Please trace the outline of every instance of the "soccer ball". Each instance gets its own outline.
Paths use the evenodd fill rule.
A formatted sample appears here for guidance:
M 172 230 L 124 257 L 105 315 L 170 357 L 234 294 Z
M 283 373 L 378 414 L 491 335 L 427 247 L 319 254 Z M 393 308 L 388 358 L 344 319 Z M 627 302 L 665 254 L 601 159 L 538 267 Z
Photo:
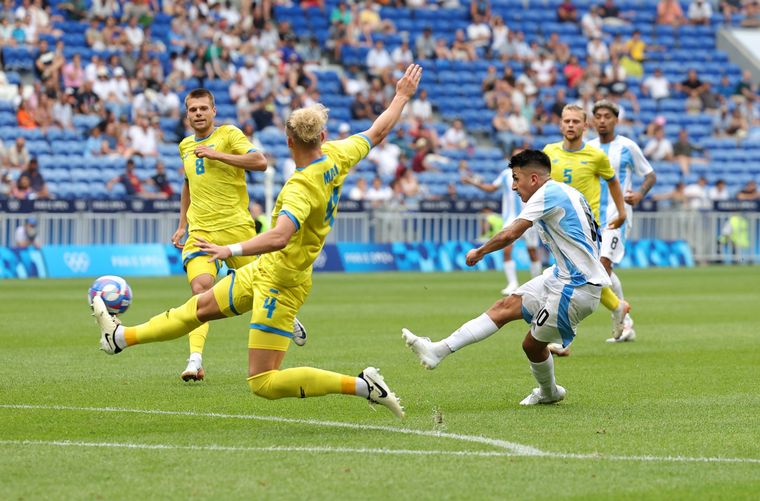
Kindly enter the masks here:
M 128 308 L 132 300 L 132 293 L 131 289 L 127 283 L 122 277 L 108 275 L 97 278 L 90 287 L 88 293 L 88 301 L 91 307 L 94 296 L 100 296 L 105 304 L 109 312 L 113 315 L 118 315 L 124 313 Z

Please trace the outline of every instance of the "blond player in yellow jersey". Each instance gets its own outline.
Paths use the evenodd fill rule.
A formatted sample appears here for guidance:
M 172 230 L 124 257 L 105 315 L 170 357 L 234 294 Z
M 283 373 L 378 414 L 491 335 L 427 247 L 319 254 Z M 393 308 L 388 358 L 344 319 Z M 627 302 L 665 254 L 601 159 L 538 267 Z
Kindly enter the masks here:
M 174 339 L 187 334 L 204 322 L 229 317 L 251 311 L 248 346 L 248 384 L 253 393 L 268 399 L 290 397 L 303 398 L 334 394 L 357 395 L 388 408 L 398 417 L 404 417 L 403 408 L 376 368 L 368 367 L 355 377 L 309 367 L 280 369 L 292 337 L 294 317 L 312 289 L 312 264 L 319 254 L 332 227 L 345 178 L 351 168 L 366 156 L 373 145 L 383 141 L 398 121 L 404 107 L 416 91 L 422 74 L 421 66 L 411 64 L 397 84 L 395 96 L 389 106 L 366 131 L 343 140 L 325 142 L 328 110 L 319 104 L 294 111 L 286 122 L 287 143 L 297 168 L 278 195 L 273 216 L 273 228 L 251 239 L 229 245 L 219 245 L 198 239 L 198 247 L 208 254 L 210 260 L 261 254 L 260 258 L 219 281 L 211 290 L 195 296 L 179 307 L 155 316 L 146 323 L 133 327 L 123 327 L 109 314 L 100 298 L 93 299 L 93 310 L 101 332 L 101 349 L 110 355 L 138 344 Z
M 172 237 L 172 243 L 182 250 L 182 260 L 193 295 L 212 289 L 221 263 L 208 261 L 207 254 L 198 247 L 198 239 L 211 240 L 222 244 L 233 243 L 256 236 L 255 224 L 248 209 L 249 202 L 245 170 L 262 171 L 267 169 L 267 158 L 254 148 L 252 144 L 238 128 L 232 125 L 214 126 L 216 111 L 214 97 L 210 90 L 199 88 L 191 91 L 185 99 L 187 118 L 195 133 L 185 138 L 179 145 L 179 153 L 183 163 L 185 179 L 181 193 L 180 217 L 178 227 Z M 190 354 L 187 367 L 181 374 L 182 380 L 201 380 L 206 376 L 202 364 L 202 354 L 209 328 L 207 324 L 203 324 L 189 334 Z M 254 260 L 256 256 L 235 256 L 224 260 L 230 269 L 240 268 Z M 187 232 L 187 241 L 181 241 Z
M 543 151 L 550 157 L 552 163 L 551 176 L 556 181 L 565 183 L 580 191 L 589 204 L 598 225 L 600 221 L 601 181 L 606 182 L 611 196 L 617 209 L 617 218 L 608 222 L 608 228 L 615 229 L 622 226 L 626 218 L 623 194 L 620 184 L 606 154 L 601 150 L 586 144 L 583 140 L 587 119 L 585 110 L 579 106 L 571 104 L 564 107 L 561 117 L 560 130 L 563 136 L 563 141 L 546 145 Z M 624 319 L 630 308 L 627 302 L 619 299 L 608 286 L 602 290 L 601 303 L 613 313 L 613 336 L 619 338 L 624 326 Z M 560 350 L 553 346 L 552 351 L 559 355 L 569 355 L 568 349 Z

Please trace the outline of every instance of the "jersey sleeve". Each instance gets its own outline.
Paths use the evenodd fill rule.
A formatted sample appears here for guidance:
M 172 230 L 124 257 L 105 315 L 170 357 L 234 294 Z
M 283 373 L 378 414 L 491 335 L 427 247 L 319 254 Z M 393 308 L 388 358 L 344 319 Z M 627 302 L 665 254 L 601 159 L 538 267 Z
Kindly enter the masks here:
M 298 232 L 308 217 L 312 209 L 310 201 L 314 197 L 310 197 L 308 188 L 304 185 L 296 182 L 288 182 L 281 191 L 279 197 L 282 201 L 279 211 L 276 215 L 278 217 L 288 217 L 295 225 Z
M 257 151 L 256 149 L 247 137 L 243 134 L 241 130 L 233 126 L 228 126 L 228 142 L 230 150 L 229 152 L 233 154 L 242 155 L 253 151 Z
M 342 172 L 348 171 L 350 169 L 367 156 L 370 150 L 373 146 L 368 137 L 362 134 L 356 134 L 342 140 L 326 142 L 323 146 L 323 151 L 329 154 L 339 165 Z
M 633 142 L 629 147 L 633 163 L 634 170 L 635 174 L 640 176 L 644 176 L 654 171 L 651 165 L 644 155 L 642 151 L 638 145 Z
M 614 178 L 616 174 L 609 161 L 609 159 L 604 152 L 600 151 L 597 155 L 594 162 L 597 170 L 597 174 L 603 179 L 608 181 Z

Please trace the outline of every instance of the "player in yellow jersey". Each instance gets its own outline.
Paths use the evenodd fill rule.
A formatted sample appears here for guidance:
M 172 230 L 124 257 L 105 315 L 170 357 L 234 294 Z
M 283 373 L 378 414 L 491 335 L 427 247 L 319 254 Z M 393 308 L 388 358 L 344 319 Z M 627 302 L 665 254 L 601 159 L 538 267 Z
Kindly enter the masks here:
M 216 111 L 213 93 L 206 89 L 200 88 L 190 91 L 185 100 L 188 121 L 195 133 L 183 139 L 179 145 L 179 153 L 183 163 L 185 179 L 181 193 L 180 217 L 178 227 L 172 237 L 172 243 L 182 250 L 182 260 L 193 295 L 199 294 L 213 288 L 221 262 L 209 262 L 205 252 L 198 247 L 198 238 L 224 243 L 232 243 L 256 236 L 255 224 L 248 209 L 249 200 L 246 182 L 246 170 L 262 171 L 267 169 L 267 159 L 261 152 L 257 151 L 241 131 L 233 125 L 214 126 Z M 189 334 L 190 354 L 187 367 L 181 374 L 182 380 L 202 380 L 206 374 L 202 364 L 202 354 L 208 331 L 208 324 L 203 324 Z M 237 256 L 224 260 L 230 269 L 240 268 L 254 260 L 256 256 Z M 188 238 L 183 244 L 182 240 L 187 232 Z
M 563 141 L 546 145 L 543 151 L 549 156 L 552 162 L 551 176 L 554 180 L 565 183 L 580 191 L 589 204 L 598 224 L 600 223 L 601 181 L 606 182 L 611 196 L 617 209 L 617 218 L 607 222 L 609 228 L 616 229 L 624 224 L 626 216 L 622 189 L 606 154 L 601 150 L 586 144 L 583 140 L 587 119 L 585 110 L 578 105 L 570 104 L 564 107 L 561 117 L 560 130 L 563 136 Z M 608 286 L 602 290 L 601 303 L 614 314 L 613 337 L 619 337 L 624 327 L 624 319 L 630 310 L 628 303 L 619 299 Z M 570 353 L 567 348 L 561 350 L 555 346 L 551 346 L 552 351 L 559 355 L 566 355 Z
M 417 90 L 423 68 L 412 63 L 397 83 L 395 96 L 389 106 L 365 132 L 337 141 L 325 142 L 328 110 L 319 104 L 293 111 L 286 124 L 287 142 L 297 169 L 278 195 L 273 215 L 272 229 L 248 240 L 230 245 L 220 245 L 199 240 L 199 248 L 210 256 L 209 260 L 260 254 L 260 258 L 221 280 L 210 291 L 194 296 L 183 305 L 153 317 L 146 323 L 133 327 L 123 327 L 109 314 L 100 298 L 93 299 L 93 310 L 101 331 L 101 350 L 113 355 L 133 345 L 173 339 L 185 335 L 206 321 L 225 318 L 250 311 L 248 385 L 255 394 L 271 400 L 287 397 L 311 397 L 333 394 L 357 395 L 387 407 L 398 417 L 404 417 L 403 408 L 376 368 L 368 366 L 357 378 L 310 367 L 299 367 L 279 370 L 293 335 L 292 328 L 295 315 L 308 296 L 312 283 L 312 264 L 319 254 L 332 227 L 345 178 L 353 166 L 366 157 L 372 146 L 384 140 L 398 121 L 404 107 Z

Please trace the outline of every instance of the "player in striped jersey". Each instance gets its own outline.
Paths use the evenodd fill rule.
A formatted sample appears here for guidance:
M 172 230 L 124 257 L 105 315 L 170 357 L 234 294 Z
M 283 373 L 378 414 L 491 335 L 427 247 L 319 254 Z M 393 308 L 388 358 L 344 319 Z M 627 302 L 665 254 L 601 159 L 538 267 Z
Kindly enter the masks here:
M 607 228 L 605 222 L 617 219 L 618 210 L 612 199 L 606 186 L 602 185 L 600 214 L 602 231 L 601 261 L 610 276 L 613 290 L 620 299 L 624 298 L 621 282 L 613 270 L 613 266 L 621 262 L 625 254 L 625 242 L 632 226 L 632 207 L 636 205 L 645 197 L 656 181 L 656 174 L 637 144 L 627 137 L 615 133 L 619 114 L 619 106 L 608 100 L 602 100 L 595 103 L 593 110 L 593 123 L 599 137 L 590 141 L 589 144 L 602 150 L 607 155 L 623 189 L 627 215 L 625 224 L 617 229 Z M 632 318 L 627 314 L 624 321 L 623 331 L 620 335 L 609 338 L 607 342 L 633 341 L 635 337 Z M 632 179 L 634 174 L 644 178 L 638 191 L 632 191 Z
M 521 401 L 520 405 L 550 404 L 564 399 L 566 393 L 564 388 L 556 384 L 552 355 L 548 348 L 549 343 L 570 344 L 575 336 L 577 324 L 595 310 L 599 304 L 602 287 L 610 285 L 610 278 L 599 261 L 599 232 L 592 210 L 581 193 L 566 184 L 554 181 L 551 177 L 552 164 L 548 156 L 539 150 L 526 150 L 512 157 L 513 188 L 525 203 L 524 208 L 512 223 L 480 247 L 467 253 L 467 265 L 473 266 L 487 254 L 512 244 L 529 228 L 535 227 L 544 243 L 554 255 L 556 264 L 522 286 L 509 297 L 501 299 L 482 315 L 467 322 L 442 341 L 435 342 L 415 335 L 407 329 L 402 329 L 402 338 L 417 356 L 424 367 L 432 370 L 446 357 L 459 349 L 487 338 L 509 322 L 522 318 L 532 326 L 521 344 L 530 364 L 531 370 L 539 386 Z
M 506 168 L 490 183 L 485 183 L 474 177 L 463 178 L 462 182 L 469 184 L 489 193 L 501 190 L 502 198 L 502 213 L 503 229 L 512 223 L 519 213 L 523 205 L 517 193 L 512 188 L 512 172 L 510 168 Z M 538 254 L 539 237 L 535 229 L 529 228 L 521 237 L 525 243 L 531 261 L 530 268 L 531 277 L 535 277 L 541 274 L 542 266 Z M 519 286 L 516 269 L 516 264 L 512 257 L 512 245 L 503 248 L 504 270 L 507 280 L 507 286 L 500 292 L 506 296 L 512 294 Z
M 618 209 L 617 216 L 614 220 L 607 220 L 606 225 L 612 229 L 618 228 L 624 224 L 627 214 L 624 208 L 624 201 L 621 186 L 604 152 L 584 142 L 583 137 L 587 119 L 585 110 L 577 105 L 571 104 L 565 106 L 562 112 L 560 127 L 563 137 L 563 141 L 546 145 L 544 151 L 552 160 L 552 178 L 575 188 L 583 194 L 591 208 L 598 224 L 602 219 L 600 215 L 602 180 L 606 183 L 615 205 Z M 613 323 L 613 337 L 619 337 L 623 329 L 625 315 L 630 311 L 630 307 L 626 301 L 618 298 L 608 286 L 602 292 L 601 303 L 613 313 L 615 321 Z M 562 356 L 568 352 L 554 351 Z

